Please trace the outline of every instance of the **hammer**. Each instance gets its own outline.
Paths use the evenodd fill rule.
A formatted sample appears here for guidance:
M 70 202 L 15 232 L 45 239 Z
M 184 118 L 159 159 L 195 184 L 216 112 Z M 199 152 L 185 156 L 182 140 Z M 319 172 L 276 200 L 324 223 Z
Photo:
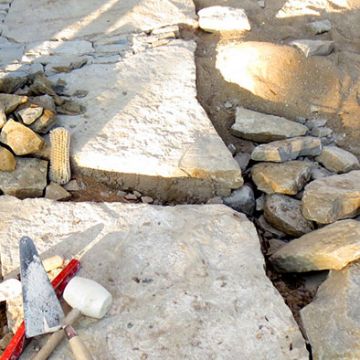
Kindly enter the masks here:
M 64 320 L 64 331 L 59 331 L 52 334 L 49 338 L 46 343 L 33 358 L 33 360 L 46 360 L 66 335 L 73 353 L 77 359 L 88 360 L 92 359 L 90 354 L 78 337 L 71 325 L 82 315 L 88 316 L 93 318 L 102 319 L 110 308 L 112 303 L 112 295 L 106 289 L 96 282 L 92 280 L 76 276 L 69 282 L 64 291 L 63 297 L 68 304 L 73 308 Z

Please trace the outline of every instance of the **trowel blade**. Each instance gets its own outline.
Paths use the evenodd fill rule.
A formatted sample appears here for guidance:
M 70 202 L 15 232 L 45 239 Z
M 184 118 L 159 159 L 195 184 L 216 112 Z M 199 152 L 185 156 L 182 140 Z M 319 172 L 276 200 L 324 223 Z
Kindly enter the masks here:
M 31 337 L 50 332 L 56 331 L 61 327 L 64 316 L 62 308 L 41 261 L 35 246 L 31 238 L 25 236 L 20 239 L 19 249 L 20 251 L 20 270 L 22 287 L 25 329 L 26 337 Z

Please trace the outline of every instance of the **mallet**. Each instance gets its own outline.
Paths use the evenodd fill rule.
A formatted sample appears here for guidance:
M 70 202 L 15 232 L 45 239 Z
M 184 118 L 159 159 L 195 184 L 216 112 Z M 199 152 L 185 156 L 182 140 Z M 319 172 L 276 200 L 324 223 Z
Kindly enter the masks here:
M 96 282 L 92 280 L 76 276 L 68 284 L 64 292 L 63 297 L 68 304 L 73 308 L 64 320 L 64 331 L 59 331 L 51 335 L 46 343 L 33 358 L 33 360 L 46 360 L 65 336 L 65 332 L 68 338 L 70 346 L 77 359 L 92 359 L 91 355 L 83 345 L 81 341 L 73 330 L 71 326 L 79 317 L 81 315 L 89 316 L 90 317 L 100 319 L 104 316 L 110 308 L 112 303 L 112 296 L 106 289 Z

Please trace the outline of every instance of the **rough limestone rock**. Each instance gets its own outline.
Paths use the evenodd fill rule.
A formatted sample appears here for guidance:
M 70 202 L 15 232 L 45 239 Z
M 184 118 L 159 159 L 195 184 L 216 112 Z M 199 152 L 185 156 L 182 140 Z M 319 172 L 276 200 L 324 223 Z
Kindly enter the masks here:
M 345 173 L 351 170 L 355 170 L 360 168 L 360 163 L 356 156 L 349 152 L 335 146 L 325 146 L 322 151 L 320 155 L 315 159 L 321 163 L 324 167 L 333 172 L 340 173 Z
M 360 258 L 360 223 L 355 220 L 341 220 L 312 232 L 290 242 L 280 250 L 274 254 L 271 260 L 273 264 L 279 271 L 294 272 L 303 272 L 325 270 L 333 269 L 338 270 L 344 268 L 347 264 Z
M 210 32 L 233 31 L 247 31 L 251 30 L 251 27 L 245 11 L 242 9 L 225 6 L 211 6 L 202 9 L 198 12 L 199 20 L 199 27 L 204 30 Z
M 65 189 L 60 185 L 56 183 L 52 182 L 46 187 L 45 194 L 45 198 L 53 200 L 66 200 L 70 198 L 71 198 L 71 194 Z
M 166 45 L 127 57 L 123 62 L 105 65 L 99 64 L 87 65 L 68 74 L 62 74 L 60 78 L 67 82 L 68 91 L 72 93 L 80 88 L 87 91 L 89 95 L 77 101 L 89 110 L 84 114 L 70 117 L 59 117 L 60 123 L 72 131 L 72 164 L 76 172 L 91 176 L 99 181 L 112 185 L 121 190 L 134 189 L 153 197 L 169 200 L 206 200 L 215 196 L 228 196 L 231 189 L 240 187 L 243 182 L 239 167 L 215 130 L 204 110 L 197 101 L 196 95 L 194 53 L 195 43 L 178 40 Z M 50 77 L 55 82 L 59 77 Z
M 239 107 L 236 110 L 236 118 L 234 123 L 231 128 L 231 132 L 236 136 L 257 142 L 268 142 L 305 135 L 308 130 L 307 127 L 296 122 L 290 121 L 282 117 L 265 114 Z
M 56 117 L 55 114 L 56 113 L 51 110 L 45 109 L 42 114 L 35 122 L 30 125 L 30 128 L 35 131 L 42 134 L 46 134 L 54 125 L 56 121 Z
M 359 278 L 360 280 L 360 262 L 356 262 L 339 271 L 331 271 L 323 284 L 319 288 L 315 298 L 311 303 L 301 310 L 301 318 L 307 335 L 311 344 L 313 357 L 315 360 L 320 359 L 339 359 L 350 360 L 360 358 L 360 345 L 358 340 L 360 335 L 360 326 L 358 302 L 356 300 L 360 295 Z
M 312 166 L 312 163 L 301 161 L 290 161 L 283 163 L 260 163 L 253 166 L 251 170 L 252 179 L 256 185 L 258 189 L 268 194 L 277 193 L 292 195 L 297 194 L 304 186 L 310 178 Z
M 26 102 L 27 102 L 28 98 L 25 96 L 21 96 L 10 94 L 0 94 L 0 103 L 4 109 L 6 114 L 9 114 L 15 110 L 20 105 Z
M 33 158 L 18 158 L 17 161 L 15 170 L 11 172 L 0 172 L 0 190 L 5 194 L 15 196 L 19 198 L 36 197 L 41 197 L 47 184 L 47 176 L 48 162 L 46 161 Z
M 301 201 L 292 198 L 284 195 L 272 194 L 274 195 L 267 195 L 264 207 L 264 217 L 269 223 L 277 229 L 291 236 L 300 236 L 310 232 L 314 229 L 313 224 L 304 218 L 301 212 Z
M 355 170 L 346 174 L 340 175 L 335 175 L 315 180 L 306 186 L 302 202 L 302 210 L 304 217 L 322 224 L 328 224 L 340 219 L 355 217 L 356 215 L 360 214 L 360 170 Z
M 262 161 L 283 162 L 296 159 L 301 156 L 315 156 L 320 154 L 322 147 L 320 139 L 313 137 L 307 136 L 305 137 L 298 137 L 284 140 L 276 141 L 267 144 L 263 144 L 256 147 L 251 154 L 251 158 L 256 161 Z
M 340 76 L 336 66 L 325 58 L 319 57 L 306 58 L 302 52 L 293 47 L 275 44 L 268 42 L 238 41 L 219 44 L 217 50 L 216 67 L 226 81 L 231 83 L 228 88 L 238 85 L 242 94 L 241 98 L 246 100 L 247 107 L 255 106 L 256 110 L 289 118 L 300 116 L 307 118 L 313 117 L 315 108 L 318 113 L 336 113 L 340 103 Z
M 29 128 L 11 119 L 6 122 L 1 132 L 0 139 L 3 143 L 7 145 L 13 150 L 16 155 L 26 155 L 34 153 L 38 151 L 42 148 L 44 144 L 44 140 Z
M 43 112 L 43 107 L 33 106 L 31 107 L 27 107 L 18 111 L 18 113 L 23 122 L 27 125 L 31 125 L 34 122 L 41 116 Z
M 5 148 L 0 146 L 0 171 L 11 171 L 15 170 L 16 166 L 16 160 L 14 156 L 9 150 Z
M 57 40 L 87 37 L 96 34 L 102 34 L 106 32 L 107 36 L 113 34 L 146 31 L 163 26 L 182 23 L 193 24 L 195 16 L 194 4 L 191 0 L 175 1 L 155 0 L 137 1 L 131 0 L 127 2 L 95 0 L 75 3 L 71 0 L 52 1 L 48 0 L 40 0 L 30 6 L 28 0 L 14 0 L 4 23 L 2 35 L 20 42 L 30 42 L 38 40 Z M 71 8 L 71 16 L 68 15 Z
M 315 56 L 326 56 L 330 54 L 334 49 L 335 43 L 334 41 L 324 40 L 314 40 L 302 39 L 300 40 L 296 40 L 289 43 L 291 45 L 296 47 L 302 51 L 306 57 Z
M 255 200 L 253 188 L 246 184 L 239 189 L 234 191 L 230 196 L 223 199 L 225 205 L 229 206 L 235 210 L 240 211 L 238 212 L 243 212 L 248 215 L 252 215 L 255 209 Z
M 100 203 L 72 203 L 56 202 L 43 199 L 31 199 L 20 201 L 10 197 L 1 197 L 0 201 L 1 231 L 3 235 L 1 244 L 2 268 L 4 276 L 18 267 L 18 239 L 23 233 L 33 238 L 39 251 L 46 257 L 56 254 L 69 259 L 91 242 L 89 249 L 81 259 L 82 266 L 79 274 L 97 281 L 108 289 L 113 297 L 114 301 L 109 313 L 101 320 L 94 320 L 84 317 L 77 323 L 76 329 L 95 358 L 109 360 L 150 356 L 165 359 L 196 358 L 202 359 L 225 354 L 228 358 L 241 359 L 265 358 L 277 360 L 308 359 L 304 341 L 290 311 L 264 272 L 264 262 L 255 228 L 242 214 L 234 215 L 234 211 L 222 205 L 160 207 L 142 204 Z M 71 352 L 65 341 L 55 352 L 51 359 L 71 358 Z M 30 359 L 31 345 L 24 356 Z
M 323 20 L 321 20 L 312 22 L 308 24 L 307 25 L 307 29 L 314 35 L 321 34 L 327 32 L 329 32 L 331 29 L 331 22 L 327 19 Z

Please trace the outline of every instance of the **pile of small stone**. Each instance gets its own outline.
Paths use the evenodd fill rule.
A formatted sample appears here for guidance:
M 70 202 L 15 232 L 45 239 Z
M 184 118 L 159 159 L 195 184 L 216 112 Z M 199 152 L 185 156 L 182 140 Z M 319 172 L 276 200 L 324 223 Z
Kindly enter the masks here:
M 336 327 L 347 329 L 342 335 L 346 343 L 354 343 L 353 351 L 360 356 L 360 346 L 356 344 L 355 334 L 360 324 L 354 313 L 360 315 L 357 305 L 350 300 L 360 297 L 360 288 L 354 285 L 354 281 L 359 281 L 360 257 L 360 222 L 349 218 L 355 218 L 360 212 L 360 165 L 356 156 L 349 152 L 336 146 L 331 129 L 326 127 L 326 119 L 299 119 L 293 121 L 283 118 L 238 108 L 236 114 L 236 120 L 231 130 L 234 135 L 255 142 L 253 152 L 246 157 L 242 154 L 235 155 L 248 181 L 243 187 L 235 191 L 228 197 L 223 199 L 224 203 L 253 217 L 259 232 L 265 241 L 266 247 L 275 249 L 271 251 L 270 261 L 278 272 L 300 273 L 327 270 L 331 270 L 329 277 L 320 287 L 314 302 L 305 307 L 301 312 L 302 321 L 313 350 L 316 359 L 321 352 L 324 358 L 340 358 L 343 350 L 335 346 Z M 332 320 L 334 312 L 338 314 L 336 322 Z
M 55 183 L 48 184 L 48 175 L 49 161 L 51 154 L 48 133 L 56 124 L 56 114 L 76 115 L 85 111 L 83 107 L 75 102 L 61 96 L 65 85 L 61 80 L 54 85 L 42 72 L 21 78 L 11 77 L 2 79 L 0 86 L 0 187 L 2 194 L 13 195 L 19 198 L 44 196 L 44 191 L 46 187 L 46 196 L 57 200 L 69 198 L 70 194 L 59 185 Z

